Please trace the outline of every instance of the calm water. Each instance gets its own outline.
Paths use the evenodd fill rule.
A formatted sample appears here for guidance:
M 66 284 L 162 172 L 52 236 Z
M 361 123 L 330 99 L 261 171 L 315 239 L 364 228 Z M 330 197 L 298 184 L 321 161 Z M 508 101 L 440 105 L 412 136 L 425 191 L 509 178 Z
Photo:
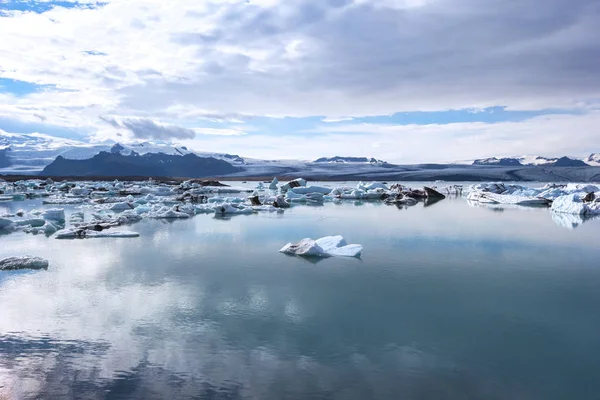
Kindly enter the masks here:
M 0 256 L 31 254 L 50 259 L 48 271 L 0 272 L 0 392 L 9 398 L 146 399 L 547 399 L 598 399 L 600 395 L 600 220 L 554 219 L 548 209 L 470 207 L 464 199 L 448 199 L 426 208 L 420 205 L 404 210 L 378 203 L 350 202 L 320 206 L 297 206 L 280 215 L 266 214 L 217 219 L 205 214 L 186 221 L 144 221 L 127 228 L 140 232 L 141 238 L 64 241 L 18 233 L 0 237 Z M 365 245 L 362 259 L 330 258 L 317 263 L 277 253 L 285 242 L 342 233 L 349 242 Z M 1 204 L 5 208 L 39 207 L 34 203 Z

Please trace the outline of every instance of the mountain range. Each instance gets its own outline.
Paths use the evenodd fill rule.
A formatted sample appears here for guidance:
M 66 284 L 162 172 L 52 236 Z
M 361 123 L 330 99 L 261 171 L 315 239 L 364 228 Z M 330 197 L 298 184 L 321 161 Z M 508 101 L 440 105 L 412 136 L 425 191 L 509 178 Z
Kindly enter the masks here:
M 162 153 L 148 153 L 141 155 L 135 152 L 125 155 L 117 151 L 111 152 L 103 151 L 91 158 L 80 160 L 72 160 L 59 156 L 50 164 L 43 169 L 42 174 L 46 176 L 132 176 L 185 177 L 196 178 L 226 175 L 242 171 L 242 169 L 234 166 L 226 161 L 210 157 L 200 157 L 192 153 L 181 155 L 170 155 Z
M 486 165 L 509 166 L 545 166 L 568 167 L 577 167 L 594 166 L 594 162 L 600 165 L 596 160 L 600 160 L 600 153 L 594 153 L 587 158 L 589 164 L 585 161 L 564 156 L 557 158 L 550 158 L 538 156 L 532 157 L 508 157 L 500 158 L 494 157 L 474 160 L 472 164 L 475 165 Z
M 538 156 L 508 157 L 494 157 L 461 163 L 407 165 L 395 164 L 371 157 L 347 157 L 343 156 L 323 157 L 312 161 L 292 160 L 264 160 L 242 157 L 235 154 L 200 152 L 190 150 L 186 147 L 163 142 L 105 143 L 93 144 L 36 133 L 32 134 L 12 134 L 0 131 L 0 174 L 67 176 L 165 176 L 188 177 L 228 177 L 233 179 L 301 176 L 311 179 L 352 180 L 362 179 L 395 180 L 434 180 L 463 181 L 502 180 L 517 181 L 526 180 L 549 181 L 600 181 L 600 169 L 589 166 L 600 166 L 600 153 L 594 153 L 582 160 L 567 157 L 549 158 Z

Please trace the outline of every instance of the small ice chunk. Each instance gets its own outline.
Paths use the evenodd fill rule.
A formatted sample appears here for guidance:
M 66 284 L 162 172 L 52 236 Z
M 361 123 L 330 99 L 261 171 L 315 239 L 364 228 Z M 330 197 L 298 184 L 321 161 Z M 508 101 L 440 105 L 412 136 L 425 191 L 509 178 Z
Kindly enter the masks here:
M 49 264 L 48 261 L 39 257 L 25 256 L 17 257 L 8 257 L 0 260 L 0 270 L 6 270 L 29 269 L 47 269 Z
M 269 186 L 269 189 L 272 190 L 277 190 L 278 188 L 277 186 L 279 182 L 278 181 L 276 177 L 274 177 L 273 180 Z

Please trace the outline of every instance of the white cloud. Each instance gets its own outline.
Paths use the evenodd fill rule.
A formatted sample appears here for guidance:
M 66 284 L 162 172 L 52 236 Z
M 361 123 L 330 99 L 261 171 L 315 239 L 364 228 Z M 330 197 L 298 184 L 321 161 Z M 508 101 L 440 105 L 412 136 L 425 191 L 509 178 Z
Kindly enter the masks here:
M 341 0 L 284 2 L 278 1 L 113 0 L 101 8 L 55 8 L 44 13 L 12 12 L 0 17 L 0 77 L 50 86 L 45 90 L 23 96 L 0 94 L 0 116 L 73 128 L 105 138 L 116 133 L 99 120 L 99 115 L 167 121 L 181 127 L 198 127 L 200 121 L 241 122 L 250 116 L 345 116 L 385 115 L 402 111 L 428 111 L 505 106 L 509 109 L 580 108 L 594 109 L 600 96 L 600 79 L 597 66 L 600 61 L 600 43 L 596 38 L 600 7 L 592 0 L 548 0 L 542 7 L 537 0 L 524 0 L 519 2 L 466 0 Z M 220 130 L 202 130 L 210 135 L 237 135 L 238 130 L 226 127 Z M 420 153 L 424 159 L 429 153 L 424 141 Z M 438 127 L 440 134 L 451 128 Z M 518 147 L 518 140 L 506 146 Z M 283 139 L 268 137 L 272 143 Z M 240 140 L 233 145 L 245 148 Z M 536 132 L 538 139 L 546 133 Z
M 276 136 L 255 134 L 233 139 L 224 137 L 208 140 L 201 138 L 183 142 L 190 148 L 200 148 L 206 151 L 220 151 L 224 149 L 250 157 L 278 158 L 311 160 L 324 156 L 363 156 L 374 157 L 397 163 L 448 162 L 490 156 L 518 156 L 528 154 L 551 156 L 583 156 L 597 151 L 598 126 L 600 126 L 600 112 L 581 115 L 569 115 L 565 114 L 541 116 L 518 122 L 481 123 L 483 122 L 415 125 L 376 124 L 370 123 L 350 123 L 333 125 L 327 124 L 295 136 Z

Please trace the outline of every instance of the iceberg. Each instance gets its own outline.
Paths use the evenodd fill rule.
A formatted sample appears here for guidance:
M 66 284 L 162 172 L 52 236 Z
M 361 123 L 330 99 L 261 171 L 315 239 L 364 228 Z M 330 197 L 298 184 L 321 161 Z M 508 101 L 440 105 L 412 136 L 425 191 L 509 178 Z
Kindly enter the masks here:
M 307 182 L 307 181 L 302 178 L 297 178 L 286 183 L 279 188 L 284 192 L 292 188 L 302 187 L 306 186 Z
M 251 214 L 254 212 L 252 208 L 237 207 L 229 203 L 225 203 L 214 208 L 215 215 L 221 215 L 242 214 Z
M 4 258 L 0 260 L 0 270 L 7 270 L 30 269 L 47 269 L 49 264 L 47 260 L 39 257 L 25 256 L 19 257 L 10 257 Z
M 308 238 L 303 239 L 296 243 L 289 243 L 282 247 L 279 251 L 285 254 L 314 257 L 330 257 L 334 256 L 349 257 L 358 257 L 362 254 L 363 245 L 353 244 L 348 245 L 343 237 L 338 235 L 339 236 L 328 236 L 315 240 Z
M 139 233 L 130 231 L 117 231 L 107 232 L 97 231 L 82 229 L 64 229 L 56 232 L 55 239 L 76 239 L 99 238 L 129 238 L 140 237 Z
M 554 212 L 571 214 L 582 215 L 600 215 L 600 192 L 589 196 L 582 193 L 575 193 L 558 197 L 553 201 L 551 209 Z M 587 199 L 591 199 L 592 200 L 584 201 Z
M 496 204 L 511 204 L 518 205 L 541 206 L 549 206 L 552 201 L 545 198 L 537 197 L 531 197 L 508 194 L 498 194 L 491 192 L 476 191 L 468 193 L 467 200 L 483 203 Z

